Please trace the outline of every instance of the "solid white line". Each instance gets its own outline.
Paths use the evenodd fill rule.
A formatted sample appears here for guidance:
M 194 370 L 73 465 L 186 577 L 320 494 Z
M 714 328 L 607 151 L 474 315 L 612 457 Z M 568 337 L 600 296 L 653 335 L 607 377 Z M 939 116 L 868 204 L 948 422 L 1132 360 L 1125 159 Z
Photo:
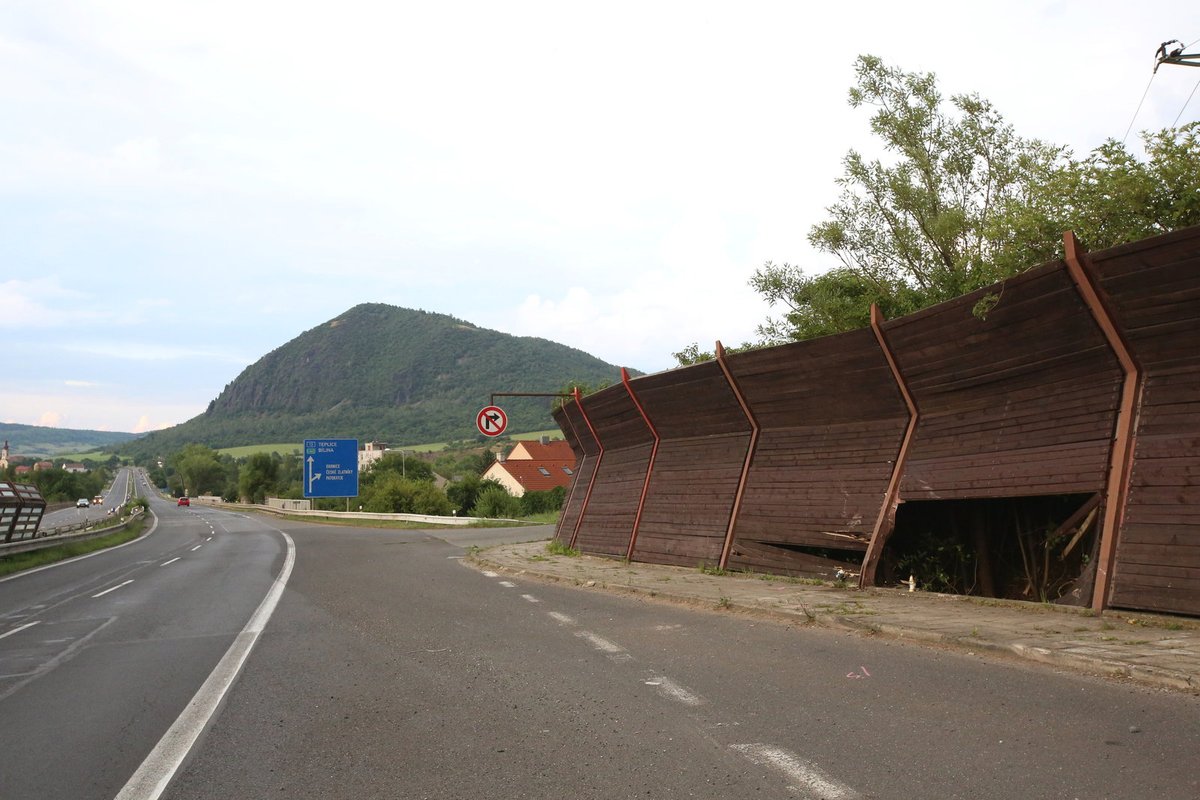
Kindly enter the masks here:
M 235 680 L 270 618 L 284 591 L 295 561 L 295 544 L 288 534 L 278 531 L 284 537 L 287 547 L 285 563 L 270 590 L 246 625 L 185 709 L 113 800 L 158 800 L 215 714 L 228 690 Z
M 824 800 L 850 800 L 858 795 L 848 787 L 827 777 L 815 767 L 805 762 L 794 754 L 784 749 L 761 743 L 753 744 L 736 744 L 730 746 L 756 764 L 775 769 L 783 774 L 791 781 L 790 788 L 811 798 L 820 798 Z
M 522 598 L 531 603 L 540 603 L 539 599 L 529 594 L 523 594 Z
M 517 584 L 507 581 L 500 581 L 498 584 L 507 588 L 515 588 Z
M 625 651 L 622 647 L 613 642 L 588 631 L 581 631 L 574 634 L 578 637 L 585 639 L 594 647 L 598 650 L 608 653 L 620 653 Z
M 38 624 L 41 621 L 34 621 L 17 627 L 0 635 L 0 639 L 7 637 Z
M 109 593 L 125 586 L 133 582 L 135 582 L 132 578 L 107 589 L 91 596 L 93 599 L 101 597 Z
M 160 566 L 166 566 L 180 560 L 180 557 L 176 557 L 162 563 Z
M 119 549 L 141 541 L 155 532 L 158 522 L 158 517 L 151 511 L 146 512 L 155 518 L 149 530 L 139 537 L 119 545 L 94 551 L 89 553 L 31 569 L 21 571 L 0 579 L 0 583 L 9 581 L 81 560 L 93 557 Z
M 654 686 L 660 693 L 669 698 L 693 707 L 701 705 L 705 702 L 703 698 L 693 693 L 684 687 L 665 676 L 656 676 L 644 682 L 648 685 Z
M 557 612 L 548 612 L 549 616 L 562 624 L 569 625 L 575 625 L 575 620 L 568 615 Z
M 199 545 L 194 546 L 196 547 L 191 548 L 191 552 L 194 552 L 199 549 L 204 545 L 201 544 Z

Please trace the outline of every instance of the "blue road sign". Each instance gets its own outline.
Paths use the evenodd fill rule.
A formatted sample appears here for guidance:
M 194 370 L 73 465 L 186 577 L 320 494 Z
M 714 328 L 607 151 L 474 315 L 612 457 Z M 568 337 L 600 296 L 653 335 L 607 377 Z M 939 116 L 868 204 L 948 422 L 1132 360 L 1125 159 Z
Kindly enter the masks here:
M 358 441 L 354 439 L 305 439 L 304 444 L 304 498 L 353 497 L 358 495 Z

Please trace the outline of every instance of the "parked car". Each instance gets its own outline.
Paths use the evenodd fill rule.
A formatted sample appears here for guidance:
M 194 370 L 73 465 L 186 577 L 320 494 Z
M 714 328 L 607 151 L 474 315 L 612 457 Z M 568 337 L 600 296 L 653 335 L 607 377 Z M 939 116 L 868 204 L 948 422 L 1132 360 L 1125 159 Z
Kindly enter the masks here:
M 187 497 L 180 497 L 177 502 L 177 506 L 190 506 L 190 499 Z
M 77 508 L 85 508 L 85 509 L 90 507 L 90 501 L 86 498 L 79 498 L 76 504 Z

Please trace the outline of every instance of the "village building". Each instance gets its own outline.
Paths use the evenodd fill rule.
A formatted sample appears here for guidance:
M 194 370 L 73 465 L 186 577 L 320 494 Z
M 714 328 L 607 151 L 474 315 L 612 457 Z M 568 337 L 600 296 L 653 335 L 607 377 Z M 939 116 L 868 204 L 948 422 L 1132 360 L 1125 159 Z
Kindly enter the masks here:
M 575 454 L 568 443 L 563 440 L 550 440 L 547 436 L 538 441 L 520 441 L 506 456 L 502 456 L 483 474 L 482 478 L 496 480 L 513 496 L 520 497 L 529 491 L 548 491 L 560 486 L 564 488 L 568 487 L 573 477 L 576 464 Z

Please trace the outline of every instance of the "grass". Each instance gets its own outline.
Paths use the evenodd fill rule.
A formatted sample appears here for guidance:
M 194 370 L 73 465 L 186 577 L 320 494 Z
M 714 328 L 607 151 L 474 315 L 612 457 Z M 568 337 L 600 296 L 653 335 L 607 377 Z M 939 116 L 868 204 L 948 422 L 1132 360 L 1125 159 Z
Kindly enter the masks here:
M 725 596 L 719 598 L 717 605 L 720 608 L 724 609 L 728 609 L 732 607 L 732 602 L 730 598 Z
M 698 568 L 702 574 L 718 576 L 724 576 L 729 574 L 728 570 L 722 569 L 718 566 L 705 563 L 699 563 Z
M 0 558 L 0 575 L 7 575 L 35 568 L 125 543 L 141 535 L 144 525 L 144 519 L 135 519 L 125 529 L 111 534 L 82 541 L 68 543 L 35 551 L 15 554 Z
M 553 555 L 558 555 L 570 557 L 579 557 L 580 551 L 569 546 L 556 539 L 551 539 L 547 544 L 546 548 L 547 552 Z

